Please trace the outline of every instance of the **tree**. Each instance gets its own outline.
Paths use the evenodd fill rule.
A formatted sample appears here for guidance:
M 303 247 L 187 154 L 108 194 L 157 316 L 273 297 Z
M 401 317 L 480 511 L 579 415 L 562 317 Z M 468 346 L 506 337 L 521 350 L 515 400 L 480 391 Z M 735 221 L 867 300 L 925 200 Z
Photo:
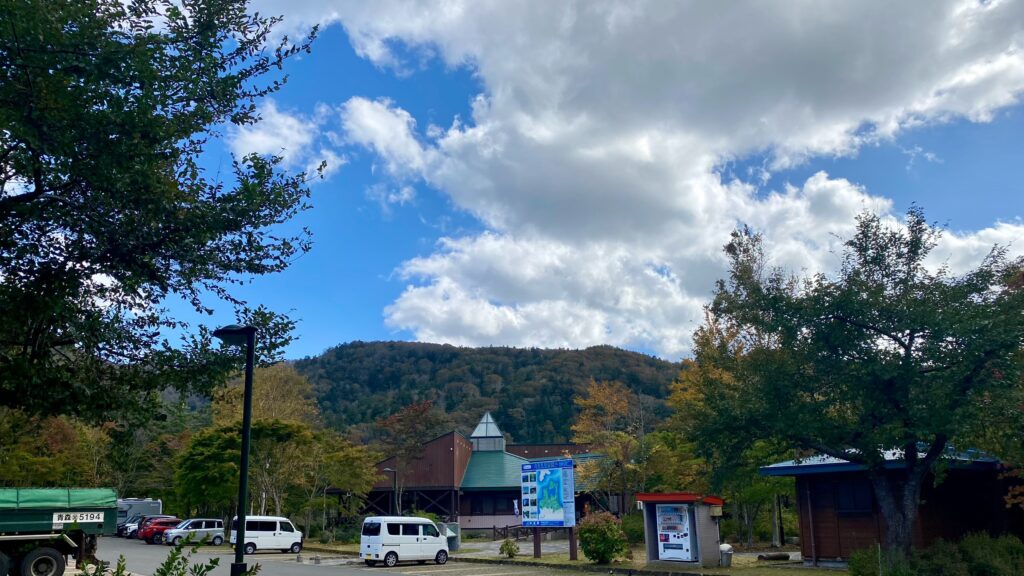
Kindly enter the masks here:
M 731 262 L 729 278 L 718 283 L 710 310 L 716 324 L 737 337 L 719 344 L 741 354 L 720 354 L 720 358 L 734 358 L 720 376 L 710 374 L 698 382 L 701 401 L 694 416 L 698 435 L 725 443 L 748 444 L 756 439 L 773 440 L 864 465 L 886 524 L 886 546 L 900 554 L 909 551 L 923 482 L 952 448 L 970 442 L 971 419 L 1002 409 L 1020 382 L 1019 351 L 1024 333 L 1024 293 L 1009 287 L 1021 278 L 1021 260 L 1009 258 L 1005 249 L 997 247 L 974 269 L 959 275 L 942 266 L 931 270 L 925 263 L 942 231 L 926 221 L 921 210 L 913 207 L 902 225 L 886 225 L 879 216 L 867 213 L 858 217 L 855 234 L 845 243 L 841 268 L 833 277 L 820 274 L 801 280 L 768 268 L 761 237 L 748 229 L 736 230 L 725 250 Z M 905 474 L 884 474 L 886 459 L 895 457 L 905 469 Z
M 387 417 L 378 420 L 377 427 L 381 435 L 380 443 L 382 451 L 387 457 L 396 459 L 394 466 L 397 492 L 396 499 L 400 504 L 405 480 L 404 476 L 422 456 L 422 443 L 430 440 L 450 426 L 450 422 L 445 414 L 434 407 L 431 401 L 422 401 L 407 406 Z
M 319 421 L 319 412 L 312 386 L 305 377 L 297 373 L 291 364 L 282 362 L 274 365 L 255 369 L 253 381 L 252 411 L 254 419 L 275 420 L 316 425 Z M 215 391 L 212 405 L 214 425 L 225 425 L 241 420 L 244 388 L 244 381 L 240 378 L 236 378 Z
M 632 508 L 632 495 L 647 488 L 652 472 L 653 465 L 661 459 L 656 453 L 665 447 L 648 437 L 652 422 L 650 406 L 653 400 L 634 392 L 618 381 L 591 381 L 583 392 L 574 398 L 574 403 L 580 411 L 572 427 L 574 443 L 590 445 L 602 458 L 580 465 L 580 476 L 585 480 L 589 475 L 609 493 L 617 491 L 620 496 L 620 510 L 624 513 Z
M 279 19 L 248 13 L 245 0 L 61 0 L 8 2 L 0 12 L 0 404 L 43 414 L 72 413 L 101 420 L 111 415 L 131 415 L 148 406 L 146 392 L 170 387 L 205 391 L 236 366 L 236 357 L 215 352 L 205 328 L 175 347 L 163 334 L 190 328 L 163 306 L 168 299 L 181 299 L 207 315 L 211 297 L 232 304 L 242 320 L 255 314 L 231 287 L 261 275 L 280 271 L 311 245 L 306 230 L 291 234 L 276 227 L 307 207 L 306 174 L 286 174 L 278 157 L 248 156 L 232 160 L 228 177 L 206 171 L 199 161 L 209 138 L 224 126 L 253 124 L 259 120 L 255 102 L 278 89 L 286 79 L 275 72 L 290 56 L 309 48 L 312 36 L 298 43 L 267 44 Z
M 691 490 L 721 493 L 733 508 L 737 526 L 737 540 L 753 545 L 755 527 L 762 512 L 771 507 L 774 544 L 781 544 L 780 514 L 777 495 L 792 492 L 793 484 L 791 479 L 763 477 L 758 467 L 769 461 L 782 459 L 787 452 L 785 445 L 759 440 L 751 442 L 744 438 L 737 442 L 722 437 L 721 433 L 701 434 L 709 425 L 701 420 L 707 409 L 703 394 L 728 395 L 733 402 L 743 402 L 744 389 L 737 380 L 738 363 L 744 360 L 744 347 L 738 343 L 739 331 L 721 327 L 710 314 L 706 314 L 705 324 L 695 331 L 693 348 L 695 359 L 683 360 L 683 368 L 673 384 L 668 404 L 674 411 L 665 428 L 679 439 L 673 446 L 672 455 L 681 469 L 680 477 L 689 478 L 695 487 L 685 486 Z

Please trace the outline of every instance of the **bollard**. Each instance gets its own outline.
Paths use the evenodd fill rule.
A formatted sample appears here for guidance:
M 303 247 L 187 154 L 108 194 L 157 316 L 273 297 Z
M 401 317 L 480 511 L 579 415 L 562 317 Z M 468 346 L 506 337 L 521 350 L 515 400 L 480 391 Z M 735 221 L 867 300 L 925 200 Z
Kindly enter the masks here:
M 318 553 L 314 557 L 314 564 L 318 565 L 321 563 L 321 559 Z
M 303 561 L 301 553 L 296 555 L 296 562 L 301 564 Z

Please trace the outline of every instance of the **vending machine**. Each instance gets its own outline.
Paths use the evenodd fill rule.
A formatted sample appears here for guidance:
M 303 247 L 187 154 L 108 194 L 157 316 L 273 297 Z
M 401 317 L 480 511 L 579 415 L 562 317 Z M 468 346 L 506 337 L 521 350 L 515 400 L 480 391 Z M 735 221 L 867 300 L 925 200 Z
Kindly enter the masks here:
M 659 556 L 661 560 L 690 561 L 695 561 L 692 545 L 689 505 L 685 504 L 657 504 L 657 527 Z

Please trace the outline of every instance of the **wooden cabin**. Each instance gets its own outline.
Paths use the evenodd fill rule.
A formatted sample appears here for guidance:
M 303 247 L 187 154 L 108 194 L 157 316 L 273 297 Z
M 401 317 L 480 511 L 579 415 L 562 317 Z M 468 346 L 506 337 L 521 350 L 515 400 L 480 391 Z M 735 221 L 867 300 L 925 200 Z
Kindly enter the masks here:
M 813 456 L 797 461 L 788 461 L 761 468 L 761 473 L 770 476 L 791 476 L 796 478 L 796 501 L 799 518 L 801 554 L 806 564 L 844 563 L 854 551 L 871 547 L 883 542 L 886 528 L 864 466 L 825 456 Z M 955 541 L 972 532 L 1024 534 L 1024 511 L 1006 508 L 1004 498 L 1010 485 L 1001 477 L 1002 466 L 995 458 L 960 455 L 951 457 L 939 485 L 931 475 L 924 479 L 914 538 L 915 547 L 926 547 L 939 538 Z M 893 454 L 887 465 L 887 474 L 902 474 L 906 465 Z

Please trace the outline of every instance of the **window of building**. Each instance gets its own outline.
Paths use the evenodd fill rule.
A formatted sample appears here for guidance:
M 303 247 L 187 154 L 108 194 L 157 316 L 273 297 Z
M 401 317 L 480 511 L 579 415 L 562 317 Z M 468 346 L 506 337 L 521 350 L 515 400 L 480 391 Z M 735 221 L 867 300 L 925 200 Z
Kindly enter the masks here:
M 873 510 L 873 497 L 872 488 L 869 481 L 863 479 L 839 481 L 836 485 L 836 512 L 841 515 L 870 515 Z

